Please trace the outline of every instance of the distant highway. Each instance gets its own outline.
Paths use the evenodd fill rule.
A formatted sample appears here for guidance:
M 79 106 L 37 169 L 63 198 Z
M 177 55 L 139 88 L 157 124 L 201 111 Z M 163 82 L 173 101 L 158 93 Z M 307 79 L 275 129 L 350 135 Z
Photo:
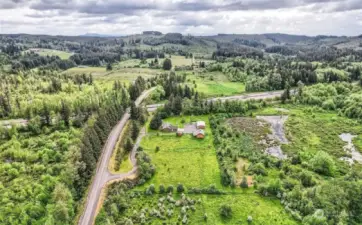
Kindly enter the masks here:
M 237 100 L 244 101 L 254 99 L 254 100 L 267 99 L 278 97 L 280 97 L 284 91 L 272 91 L 270 92 L 266 92 L 254 93 L 237 95 L 224 97 L 217 97 L 208 99 L 208 101 L 219 101 L 217 100 L 224 101 L 228 100 L 233 101 Z M 156 109 L 165 105 L 163 104 L 154 104 L 150 105 L 147 105 L 147 111 L 152 112 L 158 110 Z

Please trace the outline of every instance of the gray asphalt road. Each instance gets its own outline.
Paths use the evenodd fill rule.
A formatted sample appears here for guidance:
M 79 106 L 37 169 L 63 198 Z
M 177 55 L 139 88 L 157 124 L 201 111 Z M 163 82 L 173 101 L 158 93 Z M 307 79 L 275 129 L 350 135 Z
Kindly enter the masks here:
M 135 173 L 137 169 L 135 156 L 137 147 L 134 148 L 131 154 L 131 161 L 134 166 L 132 170 L 126 173 L 122 174 L 112 174 L 108 171 L 108 167 L 109 161 L 112 155 L 113 150 L 115 147 L 118 139 L 129 118 L 130 118 L 129 109 L 127 111 L 120 121 L 113 129 L 109 135 L 108 139 L 102 151 L 102 154 L 97 165 L 97 169 L 87 197 L 85 209 L 78 223 L 80 225 L 90 225 L 94 223 L 95 216 L 96 210 L 100 197 L 102 190 L 106 185 L 109 182 L 113 180 L 119 180 L 129 176 Z M 142 93 L 140 97 L 136 101 L 136 105 L 138 105 L 155 89 L 153 88 Z M 141 142 L 138 140 L 138 144 Z M 142 135 L 139 136 L 142 137 Z
M 238 95 L 233 96 L 221 97 L 211 98 L 207 100 L 210 101 L 219 101 L 217 100 L 224 101 L 229 100 L 231 101 L 240 100 L 244 101 L 252 99 L 258 100 L 261 99 L 268 99 L 278 97 L 280 97 L 284 91 L 271 91 L 273 92 L 268 92 L 254 93 Z M 150 112 L 156 111 L 158 107 L 160 107 L 164 105 L 165 104 L 153 104 L 151 105 L 147 105 L 147 110 Z

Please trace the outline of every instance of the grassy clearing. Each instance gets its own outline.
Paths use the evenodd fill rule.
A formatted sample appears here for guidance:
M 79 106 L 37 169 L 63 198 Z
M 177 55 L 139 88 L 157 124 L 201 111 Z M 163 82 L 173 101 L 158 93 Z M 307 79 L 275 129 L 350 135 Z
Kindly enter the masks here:
M 157 186 L 161 184 L 168 185 L 176 185 L 179 183 L 189 187 L 207 187 L 211 184 L 214 184 L 218 187 L 220 187 L 220 175 L 217 161 L 216 160 L 215 150 L 213 146 L 213 139 L 210 128 L 208 126 L 208 116 L 201 116 L 199 117 L 193 117 L 192 120 L 204 120 L 207 124 L 205 139 L 200 140 L 195 138 L 190 135 L 185 135 L 181 137 L 177 137 L 174 133 L 169 134 L 163 133 L 157 135 L 155 131 L 149 132 L 147 136 L 142 140 L 141 145 L 150 156 L 154 165 L 156 166 L 156 174 L 147 184 L 154 184 Z M 175 125 L 178 124 L 180 128 L 182 117 L 172 117 L 165 120 Z M 157 153 L 155 150 L 157 145 L 161 148 Z M 185 118 L 186 122 L 189 122 L 190 118 Z
M 33 51 L 41 56 L 58 56 L 62 59 L 69 59 L 69 58 L 72 54 L 73 53 L 51 49 L 47 49 L 38 48 L 34 49 L 27 50 L 29 51 Z
M 211 72 L 209 73 L 192 75 L 194 74 L 189 74 L 187 78 L 187 83 L 190 87 L 194 87 L 199 93 L 203 93 L 207 96 L 225 96 L 239 94 L 245 92 L 245 84 L 238 82 L 230 82 L 227 77 L 223 74 L 219 72 Z
M 105 70 L 107 69 L 104 67 L 73 67 L 75 68 L 71 68 L 65 71 L 64 73 L 74 74 L 83 74 L 83 73 L 87 74 L 91 74 L 95 76 L 96 77 L 103 76 L 108 73 L 110 72 Z

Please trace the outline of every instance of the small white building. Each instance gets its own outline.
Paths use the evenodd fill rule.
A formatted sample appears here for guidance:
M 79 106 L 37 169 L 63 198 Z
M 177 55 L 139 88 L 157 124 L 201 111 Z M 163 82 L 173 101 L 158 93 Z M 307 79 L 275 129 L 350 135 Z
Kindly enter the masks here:
M 206 126 L 204 121 L 197 121 L 196 124 L 197 129 L 205 129 Z

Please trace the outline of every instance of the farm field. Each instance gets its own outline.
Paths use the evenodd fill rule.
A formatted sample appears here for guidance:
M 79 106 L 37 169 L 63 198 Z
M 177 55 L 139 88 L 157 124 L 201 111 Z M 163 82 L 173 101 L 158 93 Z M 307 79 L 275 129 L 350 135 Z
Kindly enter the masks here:
M 155 176 L 147 184 L 154 184 L 158 187 L 160 184 L 167 185 L 176 185 L 180 183 L 187 187 L 207 187 L 212 184 L 213 184 L 220 188 L 220 175 L 217 161 L 216 160 L 215 150 L 213 147 L 213 140 L 211 132 L 207 121 L 206 135 L 205 139 L 196 139 L 190 134 L 186 134 L 181 137 L 176 137 L 175 133 L 160 133 L 157 136 L 157 132 L 149 130 L 147 136 L 143 138 L 141 145 L 146 153 L 150 156 L 152 161 L 157 168 Z M 164 121 L 182 127 L 182 117 L 171 117 Z M 208 121 L 208 116 L 201 116 L 199 117 L 192 117 L 191 120 L 194 121 L 201 120 Z M 186 124 L 190 121 L 190 117 L 185 117 Z M 156 146 L 159 146 L 160 150 L 156 152 Z
M 71 68 L 62 73 L 77 74 L 92 74 L 94 78 L 95 79 L 99 81 L 105 82 L 112 81 L 112 82 L 116 80 L 125 83 L 129 83 L 135 80 L 138 76 L 142 76 L 145 79 L 150 78 L 158 74 L 162 73 L 162 71 L 160 70 L 145 68 L 123 68 L 115 69 L 111 71 L 107 71 L 105 67 L 78 67 L 74 68 Z
M 245 84 L 238 82 L 233 82 L 229 81 L 227 77 L 223 74 L 219 72 L 205 72 L 207 73 L 198 74 L 194 75 L 189 73 L 187 77 L 187 83 L 190 87 L 194 87 L 199 93 L 202 93 L 209 97 L 216 96 L 226 96 L 238 94 L 245 92 Z
M 61 60 L 62 59 L 69 59 L 70 56 L 72 56 L 72 53 L 51 49 L 45 49 L 38 48 L 34 49 L 27 50 L 29 51 L 33 51 L 41 56 L 59 56 Z

